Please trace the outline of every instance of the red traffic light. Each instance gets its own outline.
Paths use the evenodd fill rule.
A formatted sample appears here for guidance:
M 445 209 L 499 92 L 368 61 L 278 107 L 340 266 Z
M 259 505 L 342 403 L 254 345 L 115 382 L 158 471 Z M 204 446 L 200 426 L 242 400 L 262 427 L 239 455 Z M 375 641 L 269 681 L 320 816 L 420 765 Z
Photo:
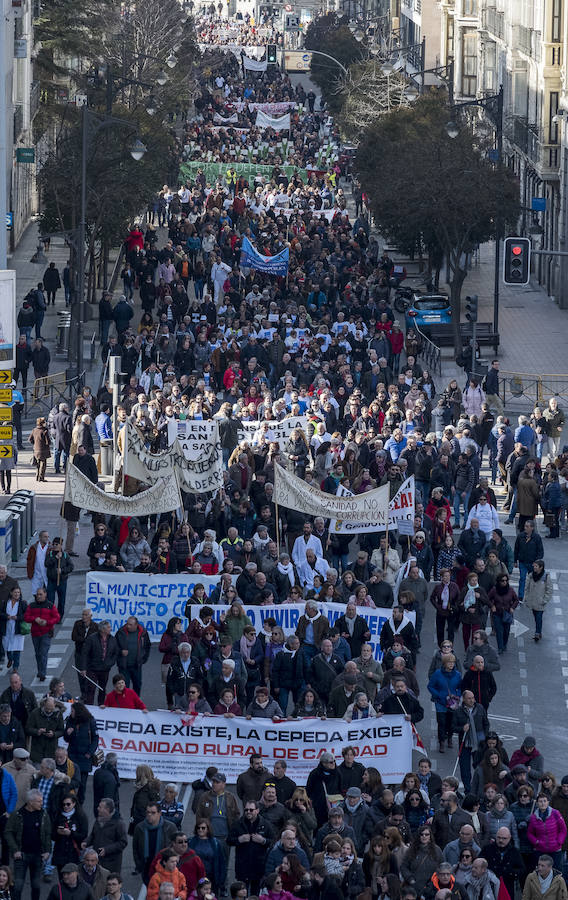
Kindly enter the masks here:
M 515 257 L 521 255 L 523 248 L 520 246 L 516 245 L 511 248 L 512 253 Z

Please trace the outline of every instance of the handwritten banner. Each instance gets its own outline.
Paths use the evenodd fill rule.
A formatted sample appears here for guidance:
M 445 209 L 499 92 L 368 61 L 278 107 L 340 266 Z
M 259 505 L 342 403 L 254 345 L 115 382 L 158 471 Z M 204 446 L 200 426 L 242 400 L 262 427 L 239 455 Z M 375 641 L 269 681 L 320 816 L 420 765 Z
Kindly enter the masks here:
M 148 449 L 143 435 L 131 422 L 127 426 L 127 448 L 125 456 L 125 473 L 131 477 L 146 483 L 151 483 L 160 478 L 175 476 L 184 491 L 196 493 L 217 492 L 223 485 L 223 474 L 222 451 L 219 443 L 217 425 L 213 423 L 215 430 L 214 435 L 210 440 L 203 437 L 195 439 L 189 436 L 176 439 L 169 450 L 155 454 Z M 205 448 L 201 454 L 201 442 L 205 440 Z
M 141 516 L 172 511 L 183 505 L 175 475 L 160 476 L 152 487 L 131 497 L 106 492 L 92 483 L 79 469 L 70 463 L 67 472 L 65 487 L 64 500 L 81 509 L 119 516 Z
M 267 424 L 266 439 L 271 442 L 278 442 L 281 449 L 283 449 L 293 430 L 297 428 L 306 432 L 308 424 L 308 416 L 293 416 L 280 421 L 276 420 L 250 421 L 242 421 L 239 426 L 238 438 L 239 442 L 245 440 L 252 442 L 255 435 L 259 432 L 263 432 L 262 426 Z

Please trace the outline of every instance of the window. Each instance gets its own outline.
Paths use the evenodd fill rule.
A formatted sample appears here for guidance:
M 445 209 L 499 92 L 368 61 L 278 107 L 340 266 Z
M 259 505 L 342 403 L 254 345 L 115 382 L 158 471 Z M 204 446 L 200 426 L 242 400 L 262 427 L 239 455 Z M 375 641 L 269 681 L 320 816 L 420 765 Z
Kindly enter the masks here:
M 554 144 L 558 143 L 558 124 L 553 121 L 553 117 L 558 113 L 559 93 L 557 92 L 550 92 L 549 97 L 549 143 Z
M 478 64 L 477 41 L 477 33 L 473 30 L 463 32 L 462 57 L 462 94 L 465 96 L 475 96 L 477 87 L 477 74 Z
M 485 42 L 484 61 L 484 87 L 487 92 L 496 92 L 498 88 L 496 67 L 497 69 L 497 58 L 496 43 L 489 41 Z
M 448 61 L 454 57 L 454 19 L 452 16 L 448 16 L 446 20 L 447 25 L 446 42 L 446 59 Z
M 562 38 L 561 36 L 562 20 L 562 0 L 553 0 L 552 7 L 551 36 L 551 43 L 560 43 Z
M 477 0 L 463 0 L 463 16 L 477 16 Z

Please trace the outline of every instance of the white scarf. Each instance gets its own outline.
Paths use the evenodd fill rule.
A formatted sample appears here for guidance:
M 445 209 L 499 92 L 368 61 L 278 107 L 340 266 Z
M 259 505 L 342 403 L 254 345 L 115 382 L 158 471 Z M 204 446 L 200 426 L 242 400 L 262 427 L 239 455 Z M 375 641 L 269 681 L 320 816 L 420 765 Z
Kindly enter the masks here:
M 278 562 L 277 567 L 278 572 L 283 575 L 287 575 L 289 580 L 290 586 L 293 587 L 295 583 L 294 570 L 293 565 L 290 561 L 286 567 L 280 562 Z

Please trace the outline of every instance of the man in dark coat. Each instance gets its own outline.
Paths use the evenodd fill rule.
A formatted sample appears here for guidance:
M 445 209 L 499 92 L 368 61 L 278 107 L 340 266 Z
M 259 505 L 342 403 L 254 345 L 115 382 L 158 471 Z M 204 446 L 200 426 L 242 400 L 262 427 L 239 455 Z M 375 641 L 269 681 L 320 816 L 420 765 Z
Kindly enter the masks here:
M 142 682 L 142 667 L 148 660 L 150 653 L 150 639 L 148 633 L 139 623 L 138 619 L 134 616 L 130 616 L 124 626 L 121 627 L 117 633 L 116 638 L 119 648 L 118 669 L 125 677 L 126 687 L 130 687 L 130 682 L 132 679 L 132 688 L 140 697 Z
M 335 678 L 343 669 L 344 665 L 339 656 L 333 652 L 333 646 L 328 637 L 321 641 L 321 651 L 312 660 L 309 672 L 309 682 L 315 690 L 324 703 L 328 703 L 332 685 Z
M 341 777 L 337 769 L 335 759 L 332 753 L 326 751 L 321 756 L 317 767 L 311 771 L 307 779 L 306 790 L 312 802 L 313 810 L 317 820 L 318 827 L 322 827 L 328 820 L 328 813 L 327 796 L 341 794 Z
M 47 306 L 49 306 L 50 300 L 52 305 L 55 305 L 55 300 L 57 291 L 61 286 L 61 281 L 60 274 L 53 261 L 52 261 L 44 272 L 43 281 L 46 297 Z
M 494 841 L 484 848 L 483 855 L 487 862 L 489 868 L 498 878 L 502 878 L 511 898 L 515 897 L 515 882 L 523 883 L 526 872 L 524 861 L 519 849 L 514 846 L 510 830 L 506 827 L 500 827 L 497 832 Z
M 37 378 L 44 377 L 48 375 L 51 358 L 48 348 L 44 346 L 42 338 L 36 338 L 33 346 L 32 355 L 32 363 L 34 371 L 34 377 Z
M 260 814 L 258 801 L 251 799 L 247 799 L 244 804 L 244 814 L 231 827 L 227 841 L 228 846 L 235 846 L 235 876 L 246 883 L 250 894 L 258 895 L 261 881 L 264 875 L 266 856 L 276 836 L 276 832 L 271 824 Z
M 54 443 L 55 447 L 54 464 L 56 474 L 60 474 L 60 469 L 61 457 L 63 457 L 62 462 L 63 473 L 65 473 L 71 444 L 72 420 L 67 403 L 60 403 L 56 414 L 53 418 L 53 428 L 55 436 Z
M 122 854 L 128 843 L 125 825 L 115 808 L 113 800 L 107 797 L 100 800 L 96 813 L 96 818 L 87 841 L 87 846 L 96 847 L 100 858 L 105 864 L 105 868 L 113 872 L 120 872 L 122 864 Z
M 81 674 L 88 679 L 85 683 L 85 703 L 91 706 L 94 702 L 96 686 L 98 684 L 98 701 L 99 705 L 104 703 L 106 696 L 106 687 L 109 675 L 111 670 L 117 662 L 119 650 L 116 640 L 111 633 L 111 624 L 106 620 L 98 623 L 97 633 L 93 634 L 87 638 L 83 646 L 81 666 Z
M 120 812 L 120 777 L 118 773 L 117 764 L 118 759 L 116 753 L 110 752 L 106 754 L 105 760 L 102 764 L 95 772 L 93 776 L 93 812 L 96 817 L 100 800 L 105 799 L 112 799 L 117 812 Z

